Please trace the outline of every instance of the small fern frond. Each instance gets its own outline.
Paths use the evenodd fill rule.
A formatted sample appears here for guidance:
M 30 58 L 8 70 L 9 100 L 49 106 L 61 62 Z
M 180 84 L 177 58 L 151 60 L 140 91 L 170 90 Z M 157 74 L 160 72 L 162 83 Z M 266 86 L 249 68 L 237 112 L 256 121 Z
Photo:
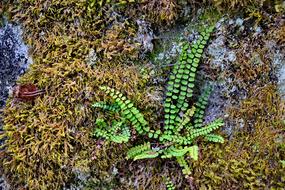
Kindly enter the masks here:
M 224 143 L 224 138 L 222 136 L 214 134 L 207 134 L 206 136 L 205 134 L 205 139 L 206 141 L 220 143 Z
M 193 114 L 194 115 L 196 108 L 197 107 L 193 106 L 191 108 L 187 110 L 185 114 L 184 114 L 180 124 L 178 125 L 176 133 L 177 131 L 178 133 L 181 129 L 186 128 L 186 127 L 190 122 L 192 118 Z
M 113 142 L 118 143 L 128 142 L 130 137 L 126 135 L 116 135 L 112 136 L 108 139 Z
M 141 159 L 151 158 L 155 158 L 160 154 L 156 151 L 152 150 L 148 150 L 143 152 L 142 152 L 134 157 L 133 160 L 135 161 Z
M 125 125 L 125 121 L 123 120 L 119 122 L 115 121 L 112 122 L 112 126 L 109 127 L 106 122 L 102 119 L 98 119 L 100 118 L 96 119 L 96 123 L 97 127 L 93 130 L 93 136 L 98 137 L 104 138 L 111 141 L 118 143 L 128 142 L 130 138 L 130 132 L 129 127 Z
M 168 176 L 166 179 L 166 189 L 169 190 L 175 190 L 175 187 L 173 183 Z
M 163 155 L 161 155 L 161 158 L 166 158 L 179 157 L 185 155 L 189 150 L 188 151 L 187 147 L 183 147 L 182 149 L 179 149 L 173 146 L 172 146 L 168 147 L 169 148 L 163 150 L 162 153 L 163 151 Z
M 209 97 L 212 91 L 210 87 L 207 87 L 199 97 L 197 102 L 195 104 L 196 108 L 194 116 L 194 127 L 197 128 L 202 127 L 203 123 L 203 121 L 206 105 L 207 107 Z
M 140 113 L 138 109 L 134 107 L 134 104 L 119 92 L 111 88 L 104 86 L 103 86 L 99 88 L 104 91 L 108 94 L 115 100 L 116 104 L 120 107 L 122 116 L 131 123 L 139 134 L 145 134 L 149 132 L 150 128 L 148 127 L 148 123 L 144 118 L 144 116 Z
M 92 107 L 96 108 L 100 108 L 106 111 L 117 112 L 121 111 L 120 110 L 120 107 L 116 104 L 114 104 L 110 105 L 104 102 L 97 102 L 93 104 Z
M 180 135 L 176 135 L 175 137 L 172 137 L 172 141 L 178 144 L 183 145 L 188 145 L 192 144 L 194 140 L 200 136 L 204 136 L 211 133 L 213 131 L 224 125 L 223 120 L 221 119 L 217 119 L 215 120 L 206 126 L 202 128 L 195 128 L 190 126 L 186 126 L 189 128 L 186 128 L 188 133 L 184 136 Z
M 189 136 L 192 138 L 190 139 L 194 139 L 200 136 L 204 136 L 210 133 L 215 130 L 224 125 L 224 123 L 222 119 L 216 119 L 216 120 L 206 126 L 202 128 L 194 129 L 190 132 Z
M 198 160 L 199 150 L 198 146 L 196 145 L 192 145 L 194 146 L 191 146 L 189 150 L 189 154 L 193 160 L 196 160 L 194 161 Z
M 182 157 L 176 157 L 177 161 L 180 166 L 181 167 L 183 168 L 182 171 L 183 174 L 187 176 L 191 174 L 191 170 L 189 166 L 188 165 L 188 164 L 185 159 L 184 156 L 180 156 Z
M 128 150 L 127 155 L 126 159 L 127 158 L 128 159 L 132 159 L 136 156 L 141 154 L 142 152 L 151 151 L 151 147 L 149 141 L 148 143 L 144 143 L 144 144 L 133 147 L 132 148 Z

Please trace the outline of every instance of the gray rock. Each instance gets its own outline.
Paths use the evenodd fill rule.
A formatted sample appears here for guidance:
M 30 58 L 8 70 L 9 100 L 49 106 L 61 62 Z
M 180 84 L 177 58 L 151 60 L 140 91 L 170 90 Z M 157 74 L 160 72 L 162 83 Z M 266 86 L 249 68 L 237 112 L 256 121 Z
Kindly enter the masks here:
M 7 99 L 12 88 L 19 76 L 24 73 L 32 62 L 31 58 L 29 58 L 28 53 L 28 47 L 24 43 L 22 39 L 22 31 L 19 26 L 15 26 L 6 22 L 4 26 L 0 30 L 0 109 L 4 107 Z M 2 176 L 0 173 L 0 190 L 6 190 L 10 189 L 9 185 Z M 2 123 L 0 119 L 0 132 L 2 129 Z M 4 142 L 0 141 L 0 145 Z M 0 116 L 2 114 L 0 110 Z

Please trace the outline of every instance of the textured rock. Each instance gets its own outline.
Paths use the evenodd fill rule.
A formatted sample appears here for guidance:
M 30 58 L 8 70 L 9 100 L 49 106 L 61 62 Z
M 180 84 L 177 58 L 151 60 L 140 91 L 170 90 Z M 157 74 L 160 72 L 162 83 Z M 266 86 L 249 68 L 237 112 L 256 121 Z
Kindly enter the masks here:
M 19 26 L 14 26 L 10 24 L 6 24 L 3 28 L 0 28 L 0 109 L 4 106 L 10 90 L 14 84 L 19 75 L 23 74 L 26 69 L 31 62 L 31 59 L 28 58 L 28 47 L 24 43 L 21 38 L 22 32 Z
M 6 23 L 4 27 L 0 29 L 0 109 L 4 107 L 10 91 L 15 83 L 19 75 L 23 74 L 29 65 L 32 61 L 28 56 L 28 47 L 24 43 L 21 36 L 22 35 L 22 31 L 19 26 L 14 26 L 11 24 Z M 9 188 L 8 184 L 6 183 L 4 177 L 3 179 L 0 174 L 0 190 L 8 190 Z M 0 132 L 2 129 L 2 123 L 0 119 Z M 1 110 L 0 115 L 1 117 Z M 0 143 L 1 145 L 1 140 Z

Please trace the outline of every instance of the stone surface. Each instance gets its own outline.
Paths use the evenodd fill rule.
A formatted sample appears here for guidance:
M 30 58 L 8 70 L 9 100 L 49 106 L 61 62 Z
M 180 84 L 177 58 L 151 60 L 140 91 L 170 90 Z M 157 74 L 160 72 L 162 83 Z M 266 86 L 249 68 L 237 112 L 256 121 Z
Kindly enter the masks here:
M 23 74 L 32 60 L 28 58 L 28 47 L 24 43 L 21 36 L 22 32 L 19 26 L 14 26 L 8 23 L 2 28 L 0 28 L 0 109 L 5 105 L 5 102 L 9 94 L 9 92 L 17 79 L 19 75 Z
M 4 27 L 0 28 L 0 108 L 3 108 L 11 90 L 17 79 L 20 75 L 24 73 L 30 63 L 32 62 L 28 55 L 28 47 L 24 43 L 22 39 L 22 31 L 19 26 L 15 26 L 11 24 L 5 23 Z M 0 190 L 9 190 L 9 185 L 5 181 L 5 179 L 0 175 Z M 0 132 L 2 129 L 2 122 L 0 119 Z M 0 117 L 2 113 L 0 109 L 0 111 Z M 1 146 L 1 140 L 0 143 Z

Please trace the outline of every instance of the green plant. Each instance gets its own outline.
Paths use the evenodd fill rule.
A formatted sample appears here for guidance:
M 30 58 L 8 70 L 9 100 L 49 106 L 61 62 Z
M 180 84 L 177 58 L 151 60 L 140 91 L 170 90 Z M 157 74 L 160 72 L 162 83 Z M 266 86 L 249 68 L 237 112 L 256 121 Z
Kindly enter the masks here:
M 167 190 L 175 190 L 175 187 L 170 178 L 166 178 L 166 186 Z
M 96 121 L 98 128 L 94 128 L 93 136 L 100 137 L 116 142 L 113 137 L 117 137 L 115 132 L 126 129 L 130 130 L 127 126 L 133 126 L 136 132 L 140 135 L 148 135 L 149 138 L 157 139 L 160 144 L 153 148 L 149 142 L 134 147 L 129 150 L 126 158 L 135 160 L 160 157 L 163 158 L 171 158 L 175 157 L 182 168 L 183 173 L 186 177 L 192 172 L 185 159 L 188 155 L 194 160 L 198 160 L 198 156 L 199 148 L 197 144 L 198 137 L 204 137 L 205 141 L 224 143 L 223 137 L 211 133 L 223 125 L 223 119 L 217 119 L 210 123 L 205 125 L 203 119 L 205 111 L 211 91 L 210 87 L 206 88 L 193 105 L 189 107 L 189 99 L 193 97 L 193 92 L 195 85 L 195 78 L 197 69 L 205 46 L 214 27 L 210 27 L 201 33 L 199 38 L 190 46 L 184 43 L 178 63 L 174 66 L 172 74 L 169 78 L 164 106 L 164 126 L 163 130 L 154 130 L 149 127 L 147 122 L 144 117 L 134 105 L 131 101 L 126 98 L 123 94 L 109 87 L 100 87 L 100 89 L 112 97 L 114 104 L 110 105 L 101 102 L 93 104 L 93 107 L 98 107 L 110 111 L 118 113 L 121 119 L 119 122 L 115 121 L 109 122 L 109 127 L 103 119 L 98 118 Z M 128 141 L 130 136 L 125 136 L 124 140 L 119 141 L 120 143 Z

